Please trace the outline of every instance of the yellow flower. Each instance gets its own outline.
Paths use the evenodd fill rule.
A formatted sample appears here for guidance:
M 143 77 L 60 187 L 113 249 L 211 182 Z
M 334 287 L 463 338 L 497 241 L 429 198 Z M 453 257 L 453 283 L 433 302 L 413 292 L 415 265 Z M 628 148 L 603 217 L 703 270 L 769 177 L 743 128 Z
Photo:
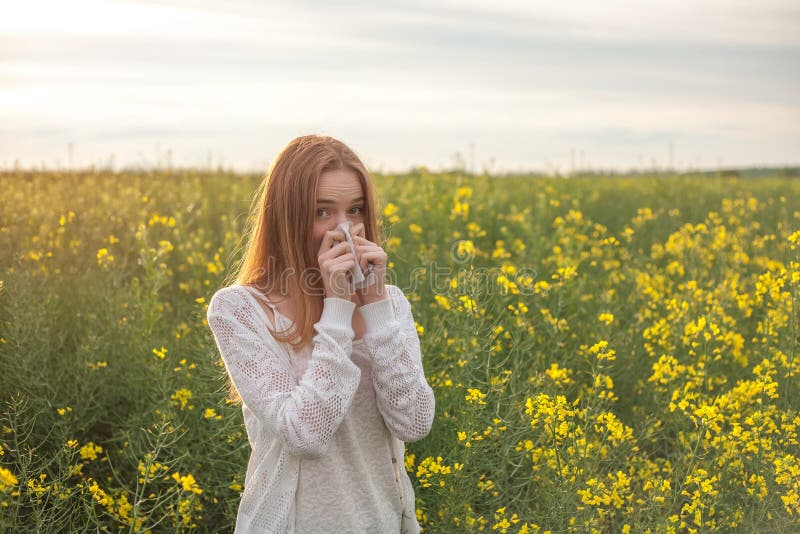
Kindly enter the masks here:
M 463 464 L 454 463 L 452 467 L 444 464 L 441 455 L 436 458 L 430 457 L 425 458 L 417 467 L 416 476 L 423 488 L 431 487 L 438 477 L 438 484 L 441 488 L 445 486 L 444 476 L 460 470 L 463 468 Z
M 200 494 L 204 491 L 199 487 L 192 474 L 188 474 L 184 476 L 180 476 L 179 472 L 172 473 L 172 478 L 178 483 L 179 483 L 184 491 Z
M 800 230 L 798 230 L 794 232 L 787 238 L 790 243 L 790 248 L 793 250 L 800 246 Z
M 491 255 L 492 259 L 499 259 L 510 258 L 511 254 L 505 249 L 505 242 L 502 240 L 497 240 L 495 247 Z
M 97 445 L 90 441 L 85 445 L 81 448 L 79 452 L 82 459 L 87 460 L 93 460 L 97 459 L 97 454 L 104 452 L 101 446 Z
M 67 215 L 61 215 L 59 222 L 59 226 L 63 226 L 67 223 L 73 221 L 76 215 L 74 211 L 69 211 Z
M 568 385 L 572 383 L 572 379 L 569 377 L 572 375 L 573 371 L 569 369 L 559 367 L 557 363 L 552 363 L 549 369 L 545 370 L 545 374 L 553 380 L 557 385 L 562 387 Z
M 543 293 L 546 295 L 552 287 L 550 283 L 544 280 L 539 280 L 534 285 L 534 293 L 539 294 Z
M 110 254 L 107 248 L 100 248 L 97 252 L 96 256 L 98 264 L 99 265 L 104 267 L 108 265 L 114 261 L 114 256 Z
M 148 226 L 153 226 L 159 224 L 169 227 L 173 227 L 176 225 L 176 221 L 174 217 L 160 216 L 154 213 L 148 222 Z
M 400 220 L 400 217 L 398 215 L 399 210 L 397 206 L 390 202 L 384 207 L 383 214 L 387 219 L 390 224 L 393 224 Z
M 606 324 L 606 325 L 610 325 L 614 320 L 614 315 L 610 313 L 606 312 L 603 312 L 605 313 L 601 313 L 598 317 L 598 320 Z
M 516 283 L 510 280 L 504 275 L 497 275 L 496 280 L 501 289 L 502 294 L 510 293 L 516 295 L 520 294 L 518 287 Z
M 449 301 L 446 296 L 438 295 L 438 294 L 434 296 L 435 301 L 443 308 L 446 310 L 450 310 L 451 308 Z
M 213 419 L 218 420 L 222 419 L 222 416 L 217 414 L 214 408 L 207 408 L 204 412 L 204 418 L 209 419 Z
M 453 207 L 450 216 L 451 220 L 460 217 L 464 220 L 466 220 L 469 214 L 469 209 L 470 207 L 468 201 L 472 196 L 472 189 L 468 187 L 460 187 L 456 192 L 453 203 Z
M 459 298 L 463 305 L 463 309 L 470 311 L 477 311 L 477 305 L 475 300 L 470 297 L 462 294 Z
M 475 256 L 475 248 L 474 244 L 472 240 L 461 240 L 457 242 L 456 255 L 455 259 L 458 261 L 462 261 L 470 259 Z
M 413 472 L 413 468 L 415 464 L 415 454 L 411 453 L 413 454 L 406 454 L 405 459 L 405 467 L 406 471 L 410 473 Z
M 577 276 L 577 268 L 573 266 L 568 266 L 557 269 L 556 273 L 552 275 L 552 280 L 559 280 L 566 281 L 571 279 Z
M 12 486 L 18 484 L 18 480 L 12 472 L 6 468 L 0 467 L 0 491 L 5 490 L 5 487 Z
M 184 410 L 188 405 L 188 409 L 192 410 L 193 406 L 188 404 L 192 398 L 192 394 L 191 390 L 184 388 L 180 388 L 173 393 L 170 398 L 172 401 L 173 405 L 179 406 L 180 410 Z
M 457 190 L 456 195 L 457 197 L 462 198 L 472 198 L 473 192 L 473 191 L 470 187 L 466 186 L 462 186 Z
M 615 350 L 607 348 L 608 344 L 607 341 L 602 340 L 597 343 L 590 348 L 589 347 L 589 352 L 595 355 L 598 361 L 608 360 L 609 361 L 614 361 L 616 352 Z
M 473 388 L 467 388 L 467 394 L 465 397 L 466 400 L 471 403 L 476 402 L 481 405 L 486 404 L 483 399 L 485 400 L 486 394 L 481 392 L 479 389 Z
M 169 350 L 162 346 L 160 350 L 154 348 L 153 351 L 156 357 L 163 360 L 165 356 L 168 351 Z

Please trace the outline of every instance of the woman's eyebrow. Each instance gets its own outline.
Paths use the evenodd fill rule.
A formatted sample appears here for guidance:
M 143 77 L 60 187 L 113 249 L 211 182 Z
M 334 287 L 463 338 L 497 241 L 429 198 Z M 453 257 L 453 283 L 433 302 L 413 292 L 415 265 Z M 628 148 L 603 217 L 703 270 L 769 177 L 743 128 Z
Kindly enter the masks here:
M 317 199 L 316 202 L 318 204 L 336 204 L 336 201 L 331 199 Z M 351 202 L 353 203 L 364 202 L 364 197 L 358 197 Z

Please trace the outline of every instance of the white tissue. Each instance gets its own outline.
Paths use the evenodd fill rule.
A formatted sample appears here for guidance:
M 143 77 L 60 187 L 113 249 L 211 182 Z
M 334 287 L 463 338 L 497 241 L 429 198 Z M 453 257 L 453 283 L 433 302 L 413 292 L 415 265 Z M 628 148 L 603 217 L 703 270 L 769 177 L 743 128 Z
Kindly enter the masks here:
M 368 264 L 366 271 L 366 275 L 362 270 L 356 254 L 353 240 L 350 234 L 350 228 L 351 224 L 349 221 L 345 221 L 337 227 L 338 230 L 342 230 L 345 235 L 348 244 L 356 262 L 351 281 L 351 286 L 352 290 L 365 288 L 375 283 L 375 276 L 372 270 L 372 264 Z

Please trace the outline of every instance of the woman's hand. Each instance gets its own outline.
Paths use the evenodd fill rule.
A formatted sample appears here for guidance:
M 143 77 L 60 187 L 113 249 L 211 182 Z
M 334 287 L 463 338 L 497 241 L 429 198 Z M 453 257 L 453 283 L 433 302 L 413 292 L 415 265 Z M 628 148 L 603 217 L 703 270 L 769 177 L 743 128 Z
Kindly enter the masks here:
M 332 230 L 325 233 L 323 237 L 318 255 L 318 262 L 321 273 L 325 293 L 325 297 L 333 297 L 351 300 L 352 292 L 350 279 L 355 265 L 355 259 L 351 253 L 346 238 L 341 230 Z
M 359 264 L 366 277 L 374 277 L 375 281 L 368 286 L 362 289 L 356 289 L 356 294 L 360 299 L 362 305 L 386 299 L 388 297 L 385 286 L 385 279 L 388 258 L 386 253 L 381 247 L 365 238 L 364 225 L 360 223 L 352 228 L 351 235 L 353 239 Z M 367 271 L 369 265 L 371 265 L 371 273 Z

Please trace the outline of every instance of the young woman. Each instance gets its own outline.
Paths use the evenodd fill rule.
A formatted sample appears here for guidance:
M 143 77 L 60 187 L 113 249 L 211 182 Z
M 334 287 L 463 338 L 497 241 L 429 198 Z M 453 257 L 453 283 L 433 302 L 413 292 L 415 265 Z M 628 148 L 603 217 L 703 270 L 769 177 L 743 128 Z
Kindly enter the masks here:
M 377 206 L 372 179 L 361 161 L 346 145 L 330 137 L 306 136 L 292 140 L 277 157 L 264 181 L 249 222 L 249 240 L 235 278 L 211 298 L 206 316 L 233 386 L 241 401 L 251 452 L 236 523 L 236 533 L 385 533 L 418 532 L 413 489 L 404 469 L 404 442 L 419 440 L 428 434 L 434 417 L 434 395 L 424 376 L 419 342 L 409 302 L 399 288 L 386 282 L 387 255 L 379 245 Z M 365 284 L 353 284 L 359 270 L 367 275 Z

